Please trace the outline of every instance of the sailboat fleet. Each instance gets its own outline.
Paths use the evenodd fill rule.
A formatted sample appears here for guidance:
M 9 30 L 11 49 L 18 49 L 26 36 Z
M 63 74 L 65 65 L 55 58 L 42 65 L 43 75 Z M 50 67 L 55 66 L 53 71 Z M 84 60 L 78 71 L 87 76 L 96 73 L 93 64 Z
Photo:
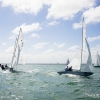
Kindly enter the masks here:
M 68 58 L 66 63 L 67 67 L 67 70 L 56 72 L 61 75 L 62 74 L 71 74 L 84 76 L 88 76 L 93 74 L 92 67 L 93 69 L 92 60 L 90 48 L 88 42 L 86 38 L 86 29 L 84 21 L 84 17 L 83 19 L 82 26 L 82 46 L 80 56 L 81 56 L 80 59 L 76 59 L 78 58 L 76 57 L 70 62 Z M 16 69 L 16 67 L 18 64 L 21 50 L 22 50 L 24 38 L 21 27 L 19 33 L 19 34 L 15 41 L 15 44 L 12 58 L 11 63 L 10 65 L 6 67 L 6 70 L 8 70 L 12 72 Z M 94 66 L 95 67 L 100 67 L 100 55 L 98 54 L 98 50 L 97 53 L 96 58 L 96 62 Z M 87 55 L 87 59 L 85 64 L 83 66 L 83 61 L 84 55 Z M 22 66 L 23 65 L 26 64 L 21 62 Z M 68 68 L 69 66 L 70 67 L 69 69 L 71 70 L 68 70 Z

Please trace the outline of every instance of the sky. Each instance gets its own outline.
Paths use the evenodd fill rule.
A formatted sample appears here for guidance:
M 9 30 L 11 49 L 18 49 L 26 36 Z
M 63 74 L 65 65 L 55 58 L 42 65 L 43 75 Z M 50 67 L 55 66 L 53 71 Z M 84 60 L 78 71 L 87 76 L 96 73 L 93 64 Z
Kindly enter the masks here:
M 22 28 L 22 31 L 24 35 L 24 44 L 21 52 L 20 59 L 27 60 L 27 63 L 66 63 L 68 58 L 71 61 L 77 54 L 80 50 L 82 45 L 82 20 L 84 16 L 86 27 L 86 37 L 88 41 L 91 51 L 92 56 L 92 60 L 94 63 L 96 56 L 96 52 L 98 51 L 100 55 L 100 0 L 0 0 L 0 63 L 10 63 L 12 59 L 16 37 L 18 36 L 20 28 Z

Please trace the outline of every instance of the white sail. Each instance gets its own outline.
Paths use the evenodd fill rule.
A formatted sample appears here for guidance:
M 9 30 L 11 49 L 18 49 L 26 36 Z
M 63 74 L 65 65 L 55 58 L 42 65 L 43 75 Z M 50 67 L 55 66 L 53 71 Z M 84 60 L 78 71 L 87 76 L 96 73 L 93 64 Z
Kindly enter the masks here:
M 21 28 L 19 33 L 18 38 L 16 38 L 14 50 L 11 64 L 11 68 L 14 68 L 18 63 L 20 55 L 20 52 L 22 48 L 23 44 L 23 36 Z
M 99 56 L 98 52 L 97 50 L 96 59 L 95 66 L 100 66 L 100 54 Z
M 71 67 L 71 65 L 73 69 L 79 70 L 80 68 L 80 63 L 79 59 L 75 58 L 66 66 Z
M 16 38 L 14 50 L 12 60 L 11 64 L 11 68 L 13 68 L 13 67 L 16 63 L 17 56 L 18 50 L 17 51 L 18 43 L 18 39 Z
M 18 54 L 17 63 L 18 65 L 20 53 L 23 46 L 23 35 L 21 27 L 20 29 L 18 39 Z
M 84 20 L 84 16 L 83 18 L 82 29 L 82 36 L 83 34 L 82 39 L 82 48 L 84 52 L 86 49 L 86 40 L 85 42 L 86 34 L 86 28 Z
M 86 41 L 86 43 L 88 51 L 88 59 L 86 65 L 84 69 L 84 72 L 92 72 L 92 67 L 93 69 L 92 63 L 92 59 L 90 49 L 89 45 L 87 41 L 87 39 L 85 39 Z
M 86 62 L 86 59 L 84 59 L 86 56 L 86 51 L 87 53 L 86 48 L 86 40 L 85 42 L 86 35 L 86 29 L 84 20 L 84 16 L 83 18 L 82 27 L 82 43 L 81 56 L 81 64 Z

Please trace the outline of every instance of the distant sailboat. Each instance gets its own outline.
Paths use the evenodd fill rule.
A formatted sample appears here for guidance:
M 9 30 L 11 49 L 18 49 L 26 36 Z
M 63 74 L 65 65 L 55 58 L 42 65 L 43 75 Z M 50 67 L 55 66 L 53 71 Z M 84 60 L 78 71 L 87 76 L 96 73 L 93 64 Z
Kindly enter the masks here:
M 70 62 L 68 58 L 66 64 L 67 66 Z
M 80 61 L 76 58 L 73 59 L 68 65 L 68 66 L 72 66 L 73 69 L 70 71 L 69 70 L 65 71 L 62 71 L 56 72 L 61 75 L 62 74 L 71 74 L 83 76 L 88 76 L 93 74 L 92 69 L 93 65 L 92 67 L 92 61 L 90 49 L 89 45 L 86 38 L 86 31 L 84 23 L 84 17 L 83 19 L 83 23 L 82 27 L 83 25 L 82 30 L 83 30 L 82 33 L 82 44 L 81 57 L 81 61 Z M 83 65 L 82 67 L 82 63 L 83 53 L 86 48 L 87 45 L 87 52 L 88 50 L 87 54 L 88 52 L 87 62 L 84 67 Z
M 98 50 L 96 56 L 96 61 L 94 65 L 94 67 L 100 67 L 100 55 L 98 54 Z
M 24 41 L 23 35 L 21 27 L 19 33 L 18 38 L 16 38 L 14 50 L 12 59 L 10 67 L 10 71 L 13 71 L 17 65 L 19 61 L 20 53 L 22 49 L 23 45 L 23 39 Z

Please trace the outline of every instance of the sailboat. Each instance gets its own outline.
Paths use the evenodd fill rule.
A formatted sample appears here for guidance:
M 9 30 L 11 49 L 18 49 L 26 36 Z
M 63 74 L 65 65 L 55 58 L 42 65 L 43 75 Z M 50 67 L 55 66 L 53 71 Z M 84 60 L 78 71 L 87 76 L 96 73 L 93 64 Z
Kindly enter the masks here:
M 70 70 L 65 71 L 67 70 L 56 72 L 61 75 L 62 74 L 71 74 L 83 76 L 88 76 L 93 74 L 92 69 L 93 65 L 92 67 L 92 61 L 90 49 L 89 45 L 86 38 L 86 30 L 84 22 L 84 18 L 83 17 L 82 31 L 82 43 L 81 56 L 80 60 L 82 61 L 80 61 L 76 58 L 73 59 L 68 65 L 68 66 L 72 67 L 72 70 L 68 71 Z M 83 54 L 85 53 L 83 53 L 86 48 L 87 46 L 87 52 L 88 50 L 87 55 L 88 53 L 87 62 L 85 65 L 84 67 L 82 63 Z
M 70 62 L 68 58 L 66 64 L 67 66 Z
M 16 66 L 18 65 L 20 54 L 21 50 L 22 50 L 24 38 L 23 37 L 22 29 L 20 28 L 19 34 L 17 39 L 16 37 L 16 39 L 14 49 L 14 50 L 11 63 L 10 68 L 9 66 L 10 71 L 14 71 Z
M 100 67 L 100 55 L 98 54 L 98 50 L 96 56 L 96 61 L 94 65 L 94 67 Z

